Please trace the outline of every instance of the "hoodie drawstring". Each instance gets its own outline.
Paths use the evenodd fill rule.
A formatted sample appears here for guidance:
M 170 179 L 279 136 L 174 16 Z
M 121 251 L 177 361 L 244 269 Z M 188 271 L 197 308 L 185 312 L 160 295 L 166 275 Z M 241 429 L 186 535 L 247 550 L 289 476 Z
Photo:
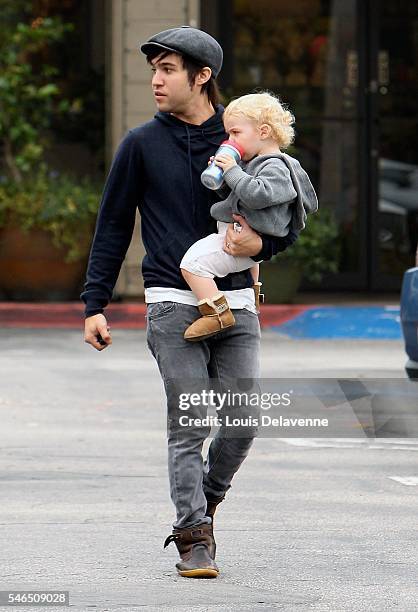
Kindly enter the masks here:
M 192 164 L 191 151 L 191 146 L 190 133 L 189 129 L 187 125 L 185 125 L 188 141 L 188 155 L 189 171 L 190 185 L 191 189 L 192 207 L 192 217 L 194 222 L 196 222 L 195 215 L 196 210 L 194 197 L 193 182 Z

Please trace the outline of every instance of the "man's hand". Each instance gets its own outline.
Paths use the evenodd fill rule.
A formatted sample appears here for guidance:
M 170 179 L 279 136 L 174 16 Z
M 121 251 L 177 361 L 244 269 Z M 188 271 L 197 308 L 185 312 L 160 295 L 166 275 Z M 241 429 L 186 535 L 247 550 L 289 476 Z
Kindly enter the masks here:
M 215 156 L 215 164 L 223 169 L 224 172 L 237 165 L 236 160 L 231 156 L 227 154 L 219 154 Z
M 235 256 L 245 256 L 249 257 L 256 256 L 261 251 L 263 244 L 260 235 L 251 228 L 243 217 L 239 215 L 233 214 L 234 220 L 240 223 L 242 229 L 239 233 L 234 231 L 233 227 L 233 223 L 229 224 L 225 238 L 223 249 L 226 253 Z
M 92 346 L 99 351 L 103 350 L 113 343 L 109 332 L 110 328 L 107 324 L 107 320 L 103 314 L 98 314 L 85 318 L 85 326 L 84 341 Z M 99 340 L 100 336 L 104 344 L 101 344 Z

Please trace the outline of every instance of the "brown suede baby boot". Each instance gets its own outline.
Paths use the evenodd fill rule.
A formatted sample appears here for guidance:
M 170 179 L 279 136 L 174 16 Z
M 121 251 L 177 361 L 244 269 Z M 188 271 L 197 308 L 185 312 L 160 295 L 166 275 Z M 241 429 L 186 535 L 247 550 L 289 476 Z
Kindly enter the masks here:
M 260 311 L 260 303 L 264 303 L 264 295 L 265 294 L 261 293 L 261 289 L 262 283 L 258 281 L 253 284 L 253 288 L 255 297 L 255 305 L 257 313 L 261 312 Z
M 225 297 L 221 292 L 210 299 L 205 299 L 198 302 L 198 309 L 202 316 L 191 324 L 186 330 L 184 334 L 185 339 L 191 341 L 199 341 L 210 337 L 229 327 L 235 325 L 235 319 Z

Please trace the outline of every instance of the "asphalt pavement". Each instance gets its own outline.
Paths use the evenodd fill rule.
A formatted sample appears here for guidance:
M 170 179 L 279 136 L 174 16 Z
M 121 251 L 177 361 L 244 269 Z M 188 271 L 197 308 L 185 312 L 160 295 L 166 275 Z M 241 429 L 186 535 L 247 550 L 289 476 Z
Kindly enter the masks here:
M 233 487 L 217 512 L 216 530 L 220 576 L 215 580 L 195 580 L 178 577 L 174 567 L 177 557 L 174 545 L 162 550 L 174 518 L 167 481 L 164 394 L 157 368 L 146 346 L 144 330 L 113 329 L 113 346 L 100 353 L 83 343 L 82 332 L 69 329 L 8 329 L 0 330 L 0 402 L 2 450 L 0 456 L 0 590 L 69 590 L 70 610 L 210 612 L 287 610 L 292 611 L 416 611 L 418 607 L 417 569 L 418 439 L 257 438 L 251 453 L 234 480 Z M 262 345 L 262 376 L 266 378 L 357 378 L 404 379 L 405 356 L 401 340 L 290 340 L 273 331 L 264 331 Z M 0 610 L 65 610 L 59 607 L 4 607 Z

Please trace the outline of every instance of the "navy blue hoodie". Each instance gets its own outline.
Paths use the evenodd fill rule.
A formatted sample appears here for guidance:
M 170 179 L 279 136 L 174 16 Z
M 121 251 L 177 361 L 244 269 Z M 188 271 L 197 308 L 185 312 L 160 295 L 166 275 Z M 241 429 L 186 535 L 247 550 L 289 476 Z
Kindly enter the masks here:
M 103 193 L 90 254 L 85 285 L 81 298 L 86 305 L 85 314 L 89 316 L 102 312 L 111 299 L 114 286 L 132 237 L 136 211 L 139 207 L 141 219 L 141 234 L 146 253 L 141 265 L 145 288 L 155 286 L 189 289 L 180 272 L 179 265 L 186 250 L 197 240 L 216 231 L 216 221 L 210 216 L 210 208 L 220 197 L 202 185 L 200 175 L 221 142 L 227 137 L 222 121 L 223 107 L 219 105 L 214 115 L 200 125 L 188 124 L 167 113 L 158 112 L 152 120 L 128 132 L 122 141 L 113 160 Z M 298 236 L 292 233 L 280 239 L 262 235 L 263 249 L 253 260 L 270 259 L 272 255 L 287 248 Z M 252 287 L 252 279 L 248 270 L 215 280 L 222 291 Z

